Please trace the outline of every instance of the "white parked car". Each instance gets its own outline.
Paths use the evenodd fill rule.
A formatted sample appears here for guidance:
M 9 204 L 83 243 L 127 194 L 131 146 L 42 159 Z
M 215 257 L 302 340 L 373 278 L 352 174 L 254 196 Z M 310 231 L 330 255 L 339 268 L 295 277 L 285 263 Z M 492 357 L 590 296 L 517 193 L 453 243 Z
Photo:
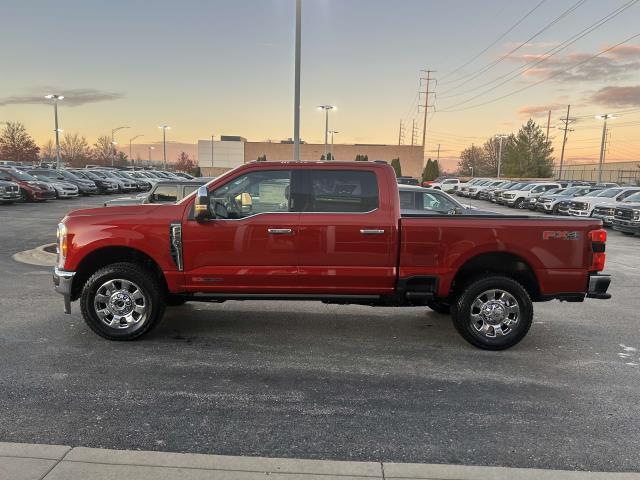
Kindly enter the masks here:
M 472 186 L 468 188 L 468 196 L 472 198 L 478 198 L 480 193 L 485 190 L 502 184 L 505 182 L 502 180 L 491 180 L 482 182 Z
M 468 192 L 469 188 L 480 183 L 485 182 L 491 180 L 487 178 L 474 178 L 464 183 L 460 183 L 456 192 L 456 195 L 461 196 L 468 196 Z
M 561 188 L 560 184 L 552 182 L 541 182 L 530 184 L 519 190 L 509 190 L 501 194 L 506 205 L 520 209 L 524 209 L 528 207 L 527 202 L 529 197 L 539 195 L 553 189 Z
M 591 216 L 597 206 L 614 205 L 632 195 L 636 193 L 640 192 L 640 187 L 616 187 L 603 190 L 598 196 L 592 197 L 577 197 L 572 200 L 570 206 L 568 214 L 572 216 L 585 217 Z
M 438 179 L 428 184 L 427 188 L 438 189 L 447 192 L 451 192 L 456 191 L 459 187 L 461 183 L 459 179 L 455 178 L 445 178 L 441 179 Z

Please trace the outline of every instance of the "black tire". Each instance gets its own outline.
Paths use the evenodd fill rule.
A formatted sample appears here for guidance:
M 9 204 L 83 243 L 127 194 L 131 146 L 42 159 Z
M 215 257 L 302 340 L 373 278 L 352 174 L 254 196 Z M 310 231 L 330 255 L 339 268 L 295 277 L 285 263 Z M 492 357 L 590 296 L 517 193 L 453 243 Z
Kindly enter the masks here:
M 451 311 L 451 306 L 449 302 L 445 300 L 434 299 L 427 302 L 427 306 L 436 313 L 444 315 L 449 315 Z
M 623 231 L 621 233 L 624 235 L 629 236 L 633 236 L 636 235 L 632 232 L 627 232 Z
M 170 294 L 165 297 L 165 302 L 166 306 L 172 307 L 184 305 L 186 303 L 187 299 L 183 296 L 177 295 L 172 295 Z
M 552 209 L 552 215 L 558 215 L 558 206 L 554 206 Z
M 525 207 L 525 200 L 524 198 L 520 198 L 518 199 L 517 199 L 514 205 L 515 208 L 518 209 L 524 209 Z
M 86 282 L 83 288 L 80 300 L 81 313 L 88 326 L 97 334 L 110 340 L 132 340 L 138 338 L 147 333 L 159 323 L 164 315 L 165 307 L 163 289 L 156 277 L 146 269 L 136 264 L 122 262 L 105 266 L 93 274 Z M 99 317 L 94 305 L 94 301 L 98 292 L 104 284 L 112 280 L 118 281 L 120 279 L 133 283 L 142 292 L 145 311 L 145 317 L 131 327 L 121 328 L 111 327 Z
M 29 196 L 26 192 L 25 190 L 21 190 L 21 198 L 23 203 L 27 203 L 31 201 Z
M 526 335 L 531 327 L 533 316 L 533 305 L 528 293 L 520 283 L 508 277 L 496 275 L 477 280 L 469 284 L 462 292 L 452 307 L 452 317 L 455 328 L 467 342 L 479 348 L 489 350 L 501 350 L 509 348 L 520 342 Z M 472 318 L 472 311 L 477 309 L 473 305 L 475 301 L 484 295 L 484 293 L 495 289 L 500 290 L 507 293 L 517 304 L 519 314 L 511 314 L 517 322 L 506 327 L 506 334 L 500 335 L 495 327 L 488 326 L 485 334 L 480 331 L 477 321 Z M 501 324 L 496 326 L 500 328 L 500 332 L 504 331 Z M 483 321 L 483 326 L 488 323 Z

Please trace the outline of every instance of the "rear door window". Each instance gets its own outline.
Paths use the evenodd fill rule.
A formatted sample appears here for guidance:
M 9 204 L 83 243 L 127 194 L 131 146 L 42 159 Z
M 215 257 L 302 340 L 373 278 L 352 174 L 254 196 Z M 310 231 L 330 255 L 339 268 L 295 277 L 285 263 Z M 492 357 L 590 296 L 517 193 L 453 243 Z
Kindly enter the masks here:
M 177 195 L 177 185 L 164 185 L 158 187 L 151 196 L 150 203 L 174 203 L 178 200 Z
M 294 205 L 295 211 L 323 213 L 362 213 L 369 212 L 379 207 L 379 196 L 377 178 L 374 172 L 370 171 L 326 170 L 302 170 L 296 177 L 296 187 Z

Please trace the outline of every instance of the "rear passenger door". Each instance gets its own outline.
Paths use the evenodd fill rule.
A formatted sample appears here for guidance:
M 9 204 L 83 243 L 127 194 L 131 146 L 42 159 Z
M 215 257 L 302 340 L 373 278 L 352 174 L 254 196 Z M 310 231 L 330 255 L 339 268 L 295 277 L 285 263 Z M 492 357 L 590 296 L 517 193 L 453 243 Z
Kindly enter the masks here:
M 392 292 L 395 286 L 397 233 L 397 221 L 389 201 L 386 183 L 381 185 L 376 170 L 353 169 L 306 169 L 294 170 L 292 189 L 293 209 L 300 212 L 299 243 L 300 284 L 307 293 L 330 294 L 379 294 Z M 386 204 L 381 199 L 387 199 Z

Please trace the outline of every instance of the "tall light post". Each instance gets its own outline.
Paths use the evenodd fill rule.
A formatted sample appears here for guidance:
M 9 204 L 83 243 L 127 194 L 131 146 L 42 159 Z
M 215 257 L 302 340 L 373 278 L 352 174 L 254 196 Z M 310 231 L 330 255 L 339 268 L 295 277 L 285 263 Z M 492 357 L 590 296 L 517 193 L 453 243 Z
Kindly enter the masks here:
M 156 148 L 152 146 L 148 146 L 148 164 L 151 165 L 151 151 L 155 149 Z
M 334 134 L 337 134 L 341 132 L 335 130 L 331 130 L 329 133 L 331 134 L 331 159 L 333 160 L 335 159 L 334 154 Z
M 59 134 L 60 130 L 58 126 L 58 115 L 57 106 L 58 102 L 64 99 L 64 96 L 56 94 L 49 94 L 45 96 L 46 99 L 53 100 L 54 110 L 55 137 L 56 139 L 56 168 L 60 169 L 61 165 L 60 154 L 60 149 Z
M 167 169 L 167 165 L 166 144 L 166 130 L 170 129 L 171 127 L 167 125 L 162 125 L 157 128 L 159 128 L 163 130 L 163 169 L 165 170 Z
M 119 131 L 119 130 L 131 128 L 128 126 L 120 126 L 122 127 L 117 127 L 113 129 L 112 128 L 111 143 L 112 152 L 111 159 L 111 164 L 112 168 L 114 166 L 115 158 L 115 152 L 116 154 L 115 146 L 117 143 L 115 140 L 115 132 Z
M 131 159 L 132 165 L 135 165 L 135 163 L 132 156 L 132 141 L 145 135 L 141 134 L 130 138 L 129 141 L 129 158 Z
M 211 165 L 213 168 L 213 135 L 211 135 Z
M 332 105 L 321 105 L 317 107 L 320 110 L 324 110 L 325 112 L 325 125 L 324 148 L 324 155 L 326 159 L 327 153 L 328 142 L 329 122 L 328 117 L 329 111 L 335 109 L 336 107 Z
M 502 153 L 503 139 L 508 138 L 508 135 L 504 134 L 499 134 L 495 137 L 499 139 L 499 150 L 498 157 L 497 172 L 497 176 L 498 180 L 500 178 L 501 170 L 501 163 Z
M 601 143 L 599 162 L 598 171 L 598 183 L 602 182 L 602 172 L 604 160 L 605 150 L 606 145 L 607 125 L 607 120 L 612 119 L 617 117 L 611 114 L 601 114 L 603 115 L 598 115 L 594 118 L 603 120 L 603 127 Z
M 296 17 L 295 40 L 294 67 L 294 156 L 293 161 L 300 162 L 300 76 L 301 54 L 301 8 L 302 0 L 296 0 Z

